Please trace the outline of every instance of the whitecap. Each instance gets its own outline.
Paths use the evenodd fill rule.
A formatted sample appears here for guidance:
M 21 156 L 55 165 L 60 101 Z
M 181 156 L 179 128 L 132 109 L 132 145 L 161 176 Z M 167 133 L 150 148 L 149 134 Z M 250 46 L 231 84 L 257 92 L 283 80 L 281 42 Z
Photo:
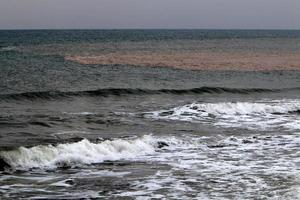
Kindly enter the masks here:
M 230 102 L 208 103 L 193 103 L 165 110 L 161 110 L 144 113 L 144 116 L 155 119 L 172 120 L 203 123 L 211 123 L 218 126 L 225 127 L 239 127 L 251 129 L 257 129 L 266 130 L 270 128 L 277 128 L 279 127 L 287 129 L 299 129 L 300 119 L 298 114 L 292 112 L 298 112 L 300 109 L 300 100 L 282 100 L 280 101 L 268 101 L 246 102 Z
M 0 51 L 12 51 L 16 49 L 16 47 L 12 46 L 7 46 L 5 47 L 0 47 Z
M 53 168 L 69 166 L 80 164 L 87 164 L 100 163 L 104 161 L 111 160 L 111 161 L 125 159 L 130 159 L 147 154 L 154 153 L 157 145 L 157 141 L 152 136 L 148 135 L 132 140 L 116 139 L 111 141 L 107 140 L 100 143 L 93 143 L 86 139 L 75 143 L 59 144 L 57 146 L 51 145 L 41 145 L 29 148 L 21 147 L 15 150 L 7 151 L 1 151 L 0 156 L 12 167 L 16 169 L 46 168 Z

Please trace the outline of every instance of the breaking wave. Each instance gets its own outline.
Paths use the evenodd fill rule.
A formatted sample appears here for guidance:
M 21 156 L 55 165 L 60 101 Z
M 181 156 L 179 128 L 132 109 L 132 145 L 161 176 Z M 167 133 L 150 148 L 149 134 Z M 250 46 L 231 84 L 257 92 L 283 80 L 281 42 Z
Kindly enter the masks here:
M 264 93 L 278 92 L 285 91 L 295 90 L 296 91 L 300 90 L 300 88 L 271 89 L 255 88 L 235 88 L 213 87 L 198 87 L 200 88 L 182 89 L 160 89 L 156 90 L 146 89 L 141 89 L 135 88 L 137 89 L 127 88 L 111 88 L 94 90 L 86 91 L 71 91 L 67 92 L 59 91 L 53 91 L 31 92 L 18 93 L 6 94 L 0 94 L 0 100 L 8 100 L 12 99 L 19 100 L 27 99 L 31 100 L 38 99 L 53 99 L 70 97 L 81 96 L 108 96 L 112 95 L 116 96 L 127 95 L 144 95 L 167 94 L 181 95 L 188 94 L 220 94 L 224 93 L 241 94 Z
M 19 169 L 26 170 L 34 168 L 40 168 L 51 169 L 59 167 L 70 167 L 77 164 L 89 164 L 100 163 L 106 161 L 110 161 L 126 159 L 132 159 L 147 154 L 154 153 L 156 148 L 160 148 L 166 144 L 159 141 L 150 135 L 148 135 L 131 140 L 118 139 L 112 140 L 108 140 L 98 143 L 93 143 L 86 139 L 80 141 L 75 143 L 59 144 L 57 146 L 51 145 L 41 145 L 29 148 L 23 147 L 19 147 L 18 149 L 9 151 L 0 151 L 0 158 L 10 167 L 14 169 Z
M 262 135 L 258 134 L 245 136 L 226 136 L 214 135 L 204 136 L 183 134 L 174 136 L 155 136 L 148 135 L 133 139 L 117 139 L 110 141 L 104 141 L 100 143 L 92 143 L 86 139 L 76 143 L 62 144 L 55 146 L 38 146 L 30 148 L 22 147 L 13 151 L 0 151 L 0 156 L 11 165 L 20 169 L 30 169 L 34 167 L 41 169 L 58 168 L 63 162 L 71 165 L 82 164 L 100 163 L 106 159 L 113 160 L 124 160 L 131 159 L 129 163 L 134 165 L 135 161 L 148 162 L 143 167 L 153 167 L 157 172 L 142 178 L 132 179 L 136 168 L 131 169 L 121 167 L 120 170 L 104 170 L 100 167 L 94 170 L 80 168 L 77 173 L 67 173 L 63 177 L 59 171 L 58 176 L 48 173 L 47 182 L 56 187 L 71 187 L 79 182 L 78 179 L 95 177 L 99 178 L 94 180 L 104 180 L 106 186 L 112 187 L 110 183 L 106 183 L 104 177 L 110 176 L 123 181 L 130 181 L 130 191 L 126 190 L 118 191 L 117 198 L 148 196 L 160 198 L 161 188 L 165 188 L 170 199 L 185 198 L 186 191 L 199 191 L 195 185 L 206 185 L 209 180 L 211 185 L 208 191 L 223 200 L 223 193 L 232 193 L 243 199 L 255 199 L 258 190 L 266 192 L 262 194 L 269 195 L 269 191 L 282 191 L 282 186 L 278 188 L 274 181 L 284 183 L 288 182 L 288 186 L 292 182 L 298 185 L 294 177 L 298 177 L 299 171 L 297 167 L 299 162 L 298 150 L 300 146 L 300 139 L 299 134 L 273 135 Z M 28 176 L 21 176 L 21 180 L 32 178 L 37 186 L 46 182 L 44 177 L 33 173 Z M 16 191 L 31 188 L 35 185 L 12 185 L 11 181 L 17 176 L 10 176 L 4 183 L 11 187 L 17 187 Z M 162 164 L 167 165 L 172 169 L 156 168 Z M 165 142 L 166 147 L 160 150 L 156 149 Z M 101 198 L 98 191 L 94 198 Z M 126 177 L 122 175 L 132 173 L 132 175 Z M 247 193 L 243 192 L 245 188 L 249 188 Z M 284 192 L 291 190 L 287 187 Z M 198 199 L 203 199 L 201 194 Z M 62 176 L 63 180 L 57 178 Z M 47 185 L 47 189 L 52 188 Z M 259 193 L 259 197 L 263 196 Z
M 0 52 L 3 51 L 1 52 L 8 51 L 13 51 L 17 48 L 13 46 L 0 46 Z
M 299 125 L 300 121 L 299 115 L 300 111 L 300 100 L 283 100 L 281 101 L 257 102 L 238 102 L 234 103 L 230 102 L 216 103 L 194 103 L 165 110 L 161 110 L 152 112 L 144 113 L 144 116 L 156 119 L 174 120 L 194 122 L 211 123 L 225 127 L 241 127 L 255 129 L 257 128 L 264 129 L 275 127 L 282 127 L 290 129 L 300 129 Z

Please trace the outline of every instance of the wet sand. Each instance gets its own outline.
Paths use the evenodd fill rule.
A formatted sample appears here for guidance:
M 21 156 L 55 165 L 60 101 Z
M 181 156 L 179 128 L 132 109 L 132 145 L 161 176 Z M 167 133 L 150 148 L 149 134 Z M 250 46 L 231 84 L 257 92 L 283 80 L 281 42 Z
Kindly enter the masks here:
M 202 53 L 194 52 L 185 52 L 181 53 L 175 52 L 151 52 L 147 53 L 133 52 L 126 53 L 122 52 L 123 53 L 113 53 L 100 55 L 86 56 L 66 56 L 64 59 L 82 64 L 120 65 L 146 66 L 153 67 L 172 67 L 181 69 L 196 70 L 243 70 L 247 71 L 268 70 L 300 70 L 300 54 L 294 53 L 248 53 L 250 52 L 236 53 L 206 52 Z

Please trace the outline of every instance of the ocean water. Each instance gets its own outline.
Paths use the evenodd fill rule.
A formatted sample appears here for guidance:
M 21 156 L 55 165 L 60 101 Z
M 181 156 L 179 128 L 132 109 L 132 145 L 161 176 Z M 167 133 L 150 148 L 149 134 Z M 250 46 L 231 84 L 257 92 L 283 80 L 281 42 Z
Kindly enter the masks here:
M 234 66 L 236 70 L 191 70 L 169 67 L 122 64 L 85 64 L 65 59 L 69 56 L 95 56 L 120 53 L 128 55 L 139 53 L 148 53 L 155 55 L 162 53 L 177 55 L 188 52 L 225 53 L 237 55 L 252 54 L 300 55 L 300 31 L 254 30 L 33 30 L 4 31 L 0 32 L 0 199 L 271 199 L 300 199 L 300 70 L 286 70 L 283 62 L 281 70 L 242 70 L 244 66 Z

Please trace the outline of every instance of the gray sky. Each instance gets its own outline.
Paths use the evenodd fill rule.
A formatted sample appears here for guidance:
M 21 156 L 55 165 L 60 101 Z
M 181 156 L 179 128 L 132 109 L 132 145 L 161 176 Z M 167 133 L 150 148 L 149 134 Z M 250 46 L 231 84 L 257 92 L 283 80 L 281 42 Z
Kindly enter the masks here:
M 39 28 L 134 28 L 237 28 L 242 29 L 247 28 L 270 29 L 300 29 L 300 0 L 0 0 L 0 29 Z

